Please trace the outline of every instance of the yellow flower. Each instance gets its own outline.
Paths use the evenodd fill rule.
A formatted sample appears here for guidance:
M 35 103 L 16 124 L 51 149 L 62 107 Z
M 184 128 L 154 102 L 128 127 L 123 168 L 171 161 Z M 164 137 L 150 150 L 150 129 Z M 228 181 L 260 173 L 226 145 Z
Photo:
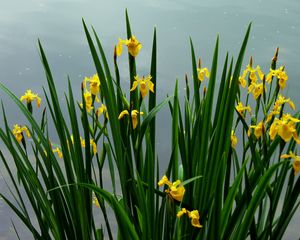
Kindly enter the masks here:
M 201 228 L 202 226 L 201 224 L 200 226 L 199 218 L 200 218 L 198 210 L 194 210 L 190 212 L 188 212 L 189 219 L 190 217 L 191 219 L 191 225 L 195 227 Z
M 170 182 L 166 176 L 163 176 L 161 180 L 158 183 L 159 186 L 166 185 L 164 184 L 168 185 L 169 189 L 165 190 L 166 193 L 174 199 L 178 201 L 182 201 L 185 191 L 185 190 L 184 186 L 181 185 L 181 181 L 179 180 L 176 181 L 172 183 L 173 182 Z
M 186 208 L 182 208 L 177 214 L 177 218 L 179 218 L 185 214 L 187 214 L 187 212 Z
M 276 76 L 277 73 L 276 70 L 270 69 L 270 70 L 266 77 L 266 82 L 271 83 L 273 75 L 274 76 Z
M 94 156 L 97 152 L 97 146 L 93 139 L 90 139 L 90 146 L 92 146 Z M 85 141 L 80 135 L 80 143 L 82 148 L 85 148 L 86 146 Z M 74 140 L 73 135 L 70 136 L 72 144 L 74 144 Z M 67 143 L 69 147 L 69 143 L 67 141 Z
M 207 79 L 208 77 L 209 79 L 210 74 L 209 70 L 206 68 L 197 68 L 198 75 L 198 79 L 202 82 L 206 76 Z
M 264 122 L 262 121 L 260 122 L 256 125 L 251 125 L 248 130 L 248 136 L 250 136 L 250 129 L 254 128 L 254 134 L 258 140 L 260 138 L 264 131 Z
M 279 94 L 278 98 L 275 103 L 276 105 L 276 103 L 280 105 L 285 104 L 283 103 L 288 103 L 290 107 L 294 110 L 295 110 L 295 106 L 294 103 L 289 99 L 291 98 L 286 98 L 280 94 Z
M 30 133 L 26 126 L 24 126 L 22 127 L 17 124 L 15 124 L 13 129 L 12 132 L 19 144 L 22 141 L 23 137 L 23 132 L 25 132 L 27 137 L 30 137 Z
M 245 78 L 242 76 L 240 76 L 239 79 L 239 84 L 244 88 L 245 88 L 247 83 Z
M 138 114 L 142 115 L 144 114 L 143 112 L 139 112 L 136 110 L 132 110 L 131 112 L 131 116 L 133 128 L 134 130 L 137 127 L 138 123 Z M 123 110 L 120 114 L 118 118 L 119 120 L 123 118 L 125 115 L 129 115 L 129 112 L 127 110 Z
M 100 80 L 98 76 L 98 74 L 95 74 L 91 77 L 85 77 L 84 80 L 84 87 L 86 87 L 86 83 L 89 82 L 90 88 L 90 92 L 94 95 L 96 96 L 99 92 L 100 90 Z M 99 101 L 97 97 L 96 100 L 97 101 Z
M 123 40 L 120 38 L 119 37 L 119 41 L 116 47 L 116 54 L 119 56 L 122 54 L 123 46 L 124 43 L 125 45 L 127 40 Z
M 119 115 L 118 119 L 120 120 L 121 119 L 126 115 L 130 115 L 129 114 L 128 110 L 123 110 Z
M 60 148 L 57 147 L 51 151 L 53 151 L 53 153 L 57 153 L 59 158 L 62 158 L 63 156 L 62 152 L 61 152 Z
M 290 154 L 285 154 L 281 155 L 281 158 L 293 158 L 294 162 L 293 163 L 294 174 L 297 175 L 300 170 L 300 156 L 295 155 L 291 150 L 289 153 Z
M 143 99 L 148 93 L 148 89 L 152 92 L 154 93 L 154 84 L 151 80 L 152 77 L 149 75 L 148 77 L 144 78 L 144 76 L 141 78 L 140 78 L 137 76 L 134 77 L 135 81 L 134 81 L 131 89 L 130 90 L 130 91 L 134 91 L 137 87 L 139 84 L 140 86 L 140 91 Z
M 27 104 L 29 104 L 33 101 L 36 101 L 38 107 L 40 107 L 41 102 L 41 98 L 37 96 L 39 95 L 37 94 L 31 93 L 33 92 L 29 89 L 28 89 L 23 96 L 20 97 L 20 101 L 22 101 L 26 100 Z
M 288 80 L 288 76 L 284 70 L 283 71 L 283 67 L 280 67 L 277 75 L 278 81 L 278 82 L 280 89 L 284 89 L 286 85 L 286 81 Z
M 293 102 L 292 102 L 289 97 L 288 99 L 283 96 L 279 94 L 278 99 L 275 101 L 273 109 L 268 116 L 266 121 L 269 122 L 273 117 L 274 116 L 280 114 L 281 106 L 282 105 L 285 103 L 288 103 L 290 107 L 294 110 L 295 110 L 295 106 Z
M 90 146 L 92 146 L 94 156 L 97 152 L 97 146 L 93 139 L 90 139 Z M 81 136 L 80 138 L 81 145 L 84 149 L 86 146 L 85 141 Z
M 131 56 L 135 57 L 137 56 L 139 52 L 142 47 L 142 44 L 138 41 L 134 35 L 133 34 L 131 38 L 127 40 L 122 40 L 124 39 L 119 38 L 119 40 L 118 44 L 116 48 L 116 53 L 119 57 L 122 53 L 123 44 L 124 44 L 128 47 L 128 51 Z
M 104 113 L 105 113 L 105 117 L 108 119 L 109 118 L 108 115 L 107 109 L 105 105 L 103 104 L 98 108 L 96 113 L 98 117 Z
M 84 94 L 84 96 L 86 107 L 86 109 L 89 113 L 93 108 L 93 101 L 92 94 L 88 91 L 86 90 Z M 83 105 L 83 104 L 81 103 L 80 105 L 82 109 Z
M 248 87 L 248 93 L 252 92 L 254 98 L 256 99 L 260 96 L 261 96 L 264 90 L 263 83 L 258 84 L 254 83 L 250 83 L 252 84 Z M 266 92 L 266 87 L 265 90 Z
M 244 112 L 247 111 L 251 114 L 251 110 L 250 106 L 244 106 L 242 102 L 238 102 L 238 106 L 237 104 L 236 109 L 241 116 L 244 117 Z
M 234 133 L 233 129 L 231 132 L 231 147 L 234 148 L 235 148 L 235 147 L 237 144 L 238 140 L 235 134 Z
M 262 81 L 263 79 L 264 74 L 263 74 L 259 65 L 256 66 L 256 68 L 253 68 L 252 65 L 252 58 L 250 61 L 250 65 L 249 63 L 246 68 L 243 72 L 242 76 L 240 77 L 243 82 L 245 81 L 246 83 L 246 76 L 249 72 L 249 78 L 252 84 L 257 82 L 258 76 Z
M 271 69 L 270 70 L 270 71 L 267 76 L 266 79 L 267 82 L 270 83 L 272 79 L 272 77 L 276 77 L 278 80 L 278 82 L 280 89 L 284 89 L 286 85 L 286 81 L 288 80 L 288 76 L 284 70 L 284 66 L 282 66 L 275 70 Z
M 191 225 L 198 228 L 202 228 L 203 227 L 200 223 L 200 218 L 198 210 L 189 211 L 184 208 L 182 208 L 177 214 L 177 218 L 179 218 L 185 214 L 185 215 L 189 215 L 188 216 L 191 220 Z
M 270 132 L 269 133 L 271 140 L 274 140 L 277 134 L 286 142 L 290 141 L 292 137 L 298 144 L 300 144 L 300 140 L 298 137 L 295 124 L 299 122 L 300 122 L 300 120 L 297 119 L 290 116 L 292 115 L 289 114 L 283 114 L 282 118 L 280 119 L 275 118 L 275 119 L 270 128 Z

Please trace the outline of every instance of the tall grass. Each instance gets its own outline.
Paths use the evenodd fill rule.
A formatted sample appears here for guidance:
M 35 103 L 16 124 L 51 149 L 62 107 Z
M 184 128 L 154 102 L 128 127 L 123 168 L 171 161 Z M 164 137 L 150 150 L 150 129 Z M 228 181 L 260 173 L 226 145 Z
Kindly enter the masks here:
M 156 30 L 154 30 L 149 76 L 139 77 L 136 66 L 137 56 L 142 46 L 132 33 L 129 18 L 126 11 L 127 37 L 115 47 L 113 70 L 109 66 L 108 61 L 96 31 L 87 27 L 83 20 L 83 26 L 94 63 L 96 75 L 85 79 L 81 87 L 82 93 L 81 104 L 74 98 L 70 79 L 68 79 L 68 92 L 65 96 L 68 112 L 63 112 L 47 58 L 40 42 L 39 49 L 49 88 L 44 91 L 46 106 L 41 119 L 37 119 L 32 101 L 38 101 L 38 97 L 33 95 L 24 103 L 0 82 L 0 87 L 18 107 L 27 120 L 27 125 L 13 131 L 2 104 L 4 127 L 0 129 L 0 137 L 10 153 L 16 167 L 17 173 L 11 171 L 11 164 L 0 149 L 0 156 L 13 184 L 10 190 L 11 196 L 1 193 L 0 195 L 22 221 L 35 239 L 216 239 L 281 239 L 299 205 L 300 181 L 296 174 L 299 169 L 299 156 L 292 155 L 300 141 L 297 135 L 299 131 L 299 112 L 292 117 L 286 114 L 287 104 L 293 109 L 295 104 L 281 95 L 287 80 L 285 69 L 277 67 L 278 49 L 273 59 L 268 74 L 263 74 L 259 67 L 254 68 L 252 57 L 246 69 L 242 69 L 243 61 L 250 32 L 251 23 L 248 27 L 236 62 L 227 55 L 222 65 L 221 76 L 217 76 L 219 64 L 219 38 L 217 38 L 210 71 L 198 63 L 192 40 L 190 40 L 192 69 L 191 82 L 186 75 L 186 96 L 180 100 L 176 81 L 173 94 L 157 104 L 157 53 Z M 172 133 L 171 144 L 172 149 L 167 169 L 160 169 L 156 148 L 156 114 L 164 107 L 169 107 L 172 118 L 170 125 Z M 122 91 L 118 62 L 125 59 L 119 57 L 122 47 L 128 50 L 128 63 L 131 93 Z M 48 124 L 51 120 L 59 141 L 53 144 L 49 136 Z M 104 178 L 107 165 L 109 170 L 111 189 L 105 189 Z M 108 208 L 114 211 L 118 231 L 114 231 L 115 222 L 109 221 Z M 95 220 L 100 212 L 102 216 L 100 223 Z M 237 141 L 235 134 L 238 130 L 242 133 Z M 208 81 L 208 86 L 204 87 L 203 81 Z M 32 142 L 28 142 L 29 134 Z M 252 105 L 253 112 L 248 105 Z

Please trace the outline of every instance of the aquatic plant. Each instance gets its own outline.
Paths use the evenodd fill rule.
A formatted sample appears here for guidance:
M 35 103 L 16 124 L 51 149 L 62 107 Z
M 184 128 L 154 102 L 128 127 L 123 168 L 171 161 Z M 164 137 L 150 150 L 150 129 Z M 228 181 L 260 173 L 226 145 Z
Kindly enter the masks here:
M 178 92 L 178 82 L 176 82 L 173 95 L 165 98 L 161 103 L 156 104 L 157 84 L 157 55 L 156 30 L 154 29 L 151 63 L 148 76 L 140 78 L 136 66 L 142 45 L 132 33 L 128 16 L 126 11 L 127 40 L 120 39 L 115 48 L 113 73 L 110 68 L 99 38 L 94 29 L 91 34 L 83 20 L 83 25 L 96 70 L 95 76 L 85 78 L 81 86 L 81 104 L 73 98 L 72 81 L 68 78 L 68 92 L 65 97 L 68 113 L 63 112 L 57 93 L 55 83 L 44 51 L 39 41 L 39 49 L 48 85 L 48 91 L 44 90 L 44 109 L 41 119 L 37 119 L 31 102 L 36 101 L 41 106 L 41 99 L 30 90 L 20 98 L 16 96 L 0 82 L 0 88 L 13 100 L 27 120 L 27 125 L 17 123 L 12 131 L 2 103 L 4 127 L 0 129 L 0 136 L 10 154 L 17 171 L 13 173 L 10 167 L 12 163 L 1 149 L 0 156 L 12 181 L 11 196 L 0 195 L 28 228 L 34 239 L 114 239 L 182 239 L 281 239 L 299 205 L 300 178 L 296 176 L 299 171 L 299 156 L 294 152 L 299 141 L 299 112 L 292 115 L 286 111 L 287 103 L 292 110 L 296 109 L 293 102 L 282 95 L 288 76 L 283 66 L 277 68 L 278 48 L 273 58 L 269 70 L 265 75 L 259 66 L 253 67 L 253 58 L 242 72 L 242 63 L 250 33 L 251 23 L 247 30 L 236 63 L 227 53 L 221 73 L 221 78 L 217 77 L 219 42 L 217 38 L 210 71 L 197 62 L 192 40 L 190 40 L 192 69 L 192 81 L 186 76 L 185 98 L 181 102 Z M 172 149 L 167 169 L 163 170 L 159 167 L 160 156 L 156 154 L 156 114 L 165 106 L 169 106 L 172 118 L 170 125 L 172 130 L 171 145 Z M 129 66 L 130 92 L 124 92 L 120 83 L 120 72 L 118 67 L 123 45 L 127 45 Z M 58 141 L 54 144 L 49 136 L 49 121 L 54 123 Z M 108 167 L 110 187 L 105 189 L 104 176 Z M 108 207 L 113 210 L 116 222 L 110 220 Z M 102 218 L 100 223 L 95 220 L 100 211 Z M 33 140 L 29 144 L 28 137 Z

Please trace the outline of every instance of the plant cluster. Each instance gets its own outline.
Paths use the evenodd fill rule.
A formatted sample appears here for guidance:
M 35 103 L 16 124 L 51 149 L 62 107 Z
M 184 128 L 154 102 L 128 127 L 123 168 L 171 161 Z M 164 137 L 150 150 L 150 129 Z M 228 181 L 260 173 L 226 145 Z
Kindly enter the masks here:
M 221 77 L 217 79 L 219 37 L 216 43 L 210 70 L 198 63 L 191 39 L 192 81 L 185 77 L 186 89 L 184 100 L 180 101 L 176 82 L 173 95 L 165 98 L 161 103 L 156 104 L 157 80 L 157 53 L 156 32 L 154 28 L 151 62 L 148 76 L 139 77 L 136 63 L 142 45 L 132 33 L 128 16 L 126 11 L 127 39 L 120 39 L 115 47 L 112 73 L 96 31 L 92 29 L 94 39 L 83 21 L 83 25 L 96 70 L 93 76 L 84 78 L 81 87 L 81 103 L 74 99 L 70 79 L 68 79 L 68 93 L 65 97 L 68 113 L 63 112 L 54 80 L 43 49 L 39 41 L 39 49 L 47 80 L 49 91 L 44 90 L 46 106 L 39 121 L 34 114 L 32 102 L 36 101 L 38 107 L 43 105 L 39 96 L 28 89 L 21 98 L 16 96 L 0 82 L 0 87 L 15 103 L 28 121 L 27 125 L 17 123 L 11 129 L 2 104 L 4 128 L 0 128 L 0 137 L 10 153 L 18 174 L 13 173 L 10 167 L 12 163 L 1 149 L 0 156 L 10 176 L 14 189 L 10 188 L 12 199 L 4 195 L 0 195 L 29 229 L 34 239 L 114 239 L 197 239 L 281 239 L 299 205 L 300 178 L 296 176 L 300 169 L 300 158 L 296 152 L 300 127 L 299 113 L 291 114 L 286 111 L 286 106 L 295 111 L 295 104 L 282 94 L 288 79 L 284 66 L 277 67 L 278 48 L 273 58 L 270 68 L 265 75 L 260 66 L 253 67 L 253 58 L 242 72 L 242 63 L 250 31 L 249 25 L 236 62 L 226 56 L 221 73 Z M 171 152 L 167 170 L 160 169 L 159 158 L 156 154 L 156 115 L 164 106 L 168 106 L 172 117 L 171 128 Z M 123 46 L 127 47 L 130 85 L 130 90 L 127 94 L 121 87 L 118 61 L 123 61 Z M 53 121 L 58 140 L 54 144 L 49 136 L 49 121 Z M 108 207 L 114 211 L 116 223 L 109 221 Z M 105 188 L 105 174 L 108 170 L 111 188 Z M 95 220 L 99 213 L 102 217 L 100 223 Z M 33 217 L 29 212 L 29 206 L 33 211 Z M 117 223 L 117 232 L 113 230 Z

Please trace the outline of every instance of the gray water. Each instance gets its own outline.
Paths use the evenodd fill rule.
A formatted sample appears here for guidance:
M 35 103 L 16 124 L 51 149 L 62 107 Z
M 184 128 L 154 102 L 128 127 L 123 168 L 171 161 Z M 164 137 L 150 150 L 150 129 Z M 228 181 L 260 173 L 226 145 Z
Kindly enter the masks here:
M 0 15 L 0 81 L 13 91 L 16 95 L 21 96 L 25 90 L 30 88 L 42 96 L 42 87 L 46 82 L 37 48 L 37 40 L 40 39 L 43 45 L 61 96 L 67 88 L 67 74 L 71 78 L 74 91 L 79 96 L 80 84 L 85 76 L 91 76 L 95 71 L 82 27 L 81 18 L 85 19 L 88 26 L 93 25 L 99 35 L 108 58 L 112 64 L 113 48 L 119 37 L 125 38 L 126 34 L 125 25 L 125 7 L 130 15 L 132 31 L 143 45 L 142 50 L 137 58 L 138 75 L 145 75 L 149 73 L 153 28 L 157 26 L 158 60 L 158 79 L 157 88 L 158 98 L 161 99 L 168 94 L 172 94 L 175 81 L 178 77 L 181 92 L 184 93 L 184 73 L 191 73 L 191 67 L 189 43 L 189 37 L 192 37 L 197 55 L 201 57 L 203 66 L 210 67 L 212 55 L 217 34 L 220 34 L 220 64 L 224 59 L 226 51 L 236 57 L 248 24 L 253 21 L 251 34 L 244 63 L 246 65 L 250 56 L 254 57 L 254 65 L 259 64 L 265 72 L 268 71 L 270 61 L 277 46 L 280 46 L 279 61 L 280 66 L 285 64 L 289 79 L 285 94 L 291 97 L 299 110 L 300 104 L 300 98 L 298 92 L 300 88 L 300 74 L 298 70 L 300 63 L 300 2 L 296 0 L 283 1 L 255 0 L 251 1 L 235 0 L 194 1 L 190 0 L 105 1 L 79 0 L 15 0 L 7 1 L 1 0 Z M 170 137 L 170 127 L 167 123 L 170 117 L 167 109 L 158 115 L 158 156 L 162 159 L 169 159 L 170 153 L 169 141 Z M 0 239 L 17 239 L 12 230 L 11 217 L 17 222 L 19 229 L 25 228 L 16 221 L 12 213 L 0 199 Z M 9 119 L 21 121 L 22 117 L 15 106 L 1 92 L 0 98 L 4 100 L 7 115 Z M 284 239 L 298 239 L 300 235 L 298 229 L 300 222 L 299 210 L 290 225 Z M 119 58 L 119 66 L 123 77 L 121 83 L 129 88 L 126 56 Z M 0 178 L 0 192 L 7 191 L 4 181 Z M 25 230 L 20 239 L 30 239 Z M 6 173 L 1 169 L 4 178 Z M 1 150 L 4 147 L 0 141 Z M 46 106 L 44 101 L 41 106 Z

